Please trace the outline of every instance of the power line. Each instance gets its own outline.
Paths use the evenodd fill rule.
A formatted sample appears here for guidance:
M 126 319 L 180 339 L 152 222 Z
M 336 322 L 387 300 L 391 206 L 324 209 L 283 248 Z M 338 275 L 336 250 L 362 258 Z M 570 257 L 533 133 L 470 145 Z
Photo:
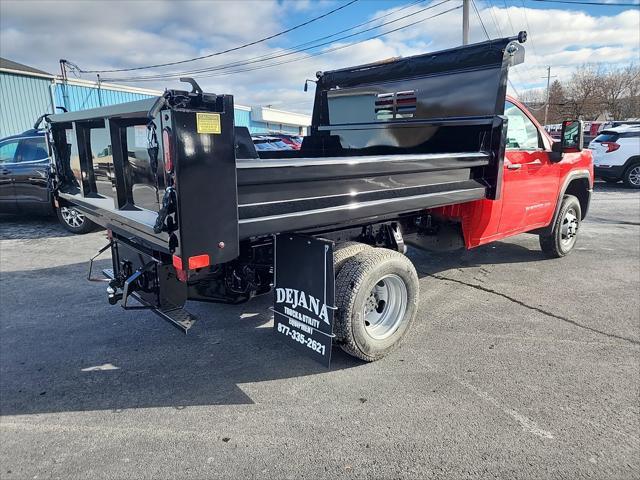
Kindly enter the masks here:
M 294 46 L 287 50 L 283 53 L 259 56 L 240 61 L 232 62 L 194 70 L 186 71 L 159 73 L 146 76 L 132 77 L 126 77 L 126 81 L 141 80 L 155 80 L 163 78 L 175 77 L 222 70 L 275 59 L 314 49 L 323 46 L 368 32 L 413 16 L 443 4 L 451 0 L 445 0 L 439 3 L 434 4 L 398 18 L 352 34 L 347 35 L 322 43 L 318 43 L 305 48 L 299 48 L 340 34 L 350 30 L 353 30 L 371 22 L 379 20 L 390 15 L 390 14 L 383 15 L 371 20 L 335 33 Z M 421 0 L 390 13 L 395 13 L 426 0 Z M 121 79 L 117 78 L 110 81 L 124 81 Z
M 485 26 L 482 18 L 476 5 L 475 0 L 471 0 L 471 2 L 473 6 L 482 28 L 488 40 L 492 40 L 491 39 Z M 507 78 L 508 82 L 514 91 L 517 97 L 521 97 L 520 96 L 517 90 L 507 75 Z
M 538 54 L 533 41 L 533 36 L 531 28 L 529 22 L 527 13 L 527 9 L 525 5 L 524 0 L 521 0 L 525 22 L 527 26 L 527 31 L 529 35 L 527 40 L 531 41 L 532 48 L 536 56 L 538 56 Z
M 337 33 L 316 39 L 294 47 L 282 53 L 251 58 L 246 60 L 213 66 L 195 70 L 176 72 L 159 73 L 154 75 L 133 77 L 117 78 L 112 78 L 108 81 L 130 82 L 135 81 L 147 81 L 178 77 L 188 75 L 192 75 L 217 71 L 254 64 L 289 56 L 331 44 L 337 41 L 343 40 L 395 23 L 446 3 L 451 0 L 444 0 L 436 4 L 431 5 L 400 17 L 364 30 L 340 37 L 321 43 L 317 43 L 305 48 L 297 48 L 299 46 L 315 42 L 361 26 L 368 22 L 349 28 Z M 373 20 L 378 20 L 389 15 L 383 15 Z M 379 37 L 379 35 L 363 40 L 364 41 Z M 397 30 L 392 30 L 385 33 L 386 34 Z M 414 25 L 417 23 L 413 23 L 406 26 Z
M 496 28 L 496 31 L 500 37 L 504 37 L 501 29 L 497 20 L 497 16 L 495 15 L 494 8 L 495 8 L 492 2 L 492 0 L 488 0 L 489 5 L 490 7 L 489 9 L 490 15 L 494 24 Z
M 480 22 L 482 28 L 488 40 L 492 39 L 491 38 L 487 30 L 481 17 L 478 9 L 476 4 L 474 0 L 471 1 L 471 2 L 475 12 Z
M 509 8 L 507 5 L 506 0 L 503 0 L 503 2 L 505 9 L 505 13 L 506 13 L 509 24 L 510 25 L 512 30 L 512 34 L 516 34 L 516 30 L 512 22 L 510 13 L 509 12 Z
M 430 16 L 379 34 L 357 41 L 344 45 L 302 56 L 297 58 L 256 67 L 229 71 L 204 75 L 195 75 L 196 78 L 208 78 L 258 70 L 291 63 L 326 54 L 354 46 L 370 40 L 382 37 L 403 29 L 411 27 L 430 19 L 438 17 L 445 14 L 463 8 L 460 4 L 459 6 L 451 8 Z M 131 80 L 123 79 L 116 80 L 122 82 L 135 81 L 145 81 L 136 79 Z M 172 78 L 170 77 L 161 77 L 155 80 L 165 78 Z
M 603 2 L 581 1 L 559 0 L 527 0 L 535 2 L 556 3 L 563 4 L 588 5 L 603 6 L 614 7 L 639 7 L 640 3 L 609 3 Z
M 359 0 L 352 0 L 340 6 L 321 15 L 312 18 L 306 21 L 272 35 L 238 46 L 206 55 L 178 61 L 152 65 L 137 67 L 119 69 L 101 70 L 80 70 L 81 73 L 108 73 L 148 69 L 187 63 L 224 54 L 258 44 L 283 35 L 310 24 L 339 11 L 357 2 Z

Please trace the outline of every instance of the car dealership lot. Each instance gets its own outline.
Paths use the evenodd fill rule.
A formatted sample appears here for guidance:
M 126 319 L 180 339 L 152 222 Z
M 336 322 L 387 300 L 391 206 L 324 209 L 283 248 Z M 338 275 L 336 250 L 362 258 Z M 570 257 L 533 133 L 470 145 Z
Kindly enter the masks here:
M 1 478 L 174 478 L 189 474 L 196 478 L 336 478 L 494 477 L 637 478 L 640 472 L 640 193 L 598 182 L 590 213 L 573 254 L 562 260 L 543 259 L 535 236 L 525 235 L 460 254 L 409 252 L 422 278 L 418 321 L 400 349 L 380 362 L 365 365 L 335 350 L 329 372 L 281 342 L 273 333 L 268 296 L 240 306 L 193 304 L 188 308 L 201 319 L 186 337 L 148 311 L 127 312 L 107 304 L 104 284 L 86 282 L 87 259 L 106 242 L 103 231 L 77 237 L 66 234 L 53 220 L 4 217 L 0 218 L 0 334 Z

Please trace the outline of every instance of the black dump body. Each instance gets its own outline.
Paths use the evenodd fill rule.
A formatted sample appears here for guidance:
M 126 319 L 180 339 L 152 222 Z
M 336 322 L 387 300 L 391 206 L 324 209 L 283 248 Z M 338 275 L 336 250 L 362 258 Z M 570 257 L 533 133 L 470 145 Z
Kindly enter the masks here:
M 72 203 L 98 223 L 157 256 L 175 255 L 186 268 L 190 258 L 207 255 L 212 266 L 231 261 L 241 255 L 243 242 L 282 232 L 323 232 L 378 222 L 434 207 L 499 196 L 506 126 L 503 114 L 509 66 L 523 62 L 524 50 L 515 38 L 505 38 L 449 50 L 339 70 L 318 73 L 311 130 L 299 151 L 256 152 L 246 128 L 234 128 L 233 96 L 170 90 L 161 98 L 48 117 L 48 138 L 55 158 L 56 186 L 60 201 Z

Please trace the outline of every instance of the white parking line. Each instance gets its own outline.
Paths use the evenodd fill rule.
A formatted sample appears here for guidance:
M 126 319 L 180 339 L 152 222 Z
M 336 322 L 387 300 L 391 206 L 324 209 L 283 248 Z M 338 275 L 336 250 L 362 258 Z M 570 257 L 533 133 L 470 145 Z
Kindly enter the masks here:
M 452 376 L 456 381 L 479 397 L 513 418 L 520 424 L 523 430 L 538 436 L 549 439 L 553 439 L 554 437 L 552 433 L 541 428 L 533 421 L 524 415 L 501 403 L 487 393 L 479 389 L 454 375 Z

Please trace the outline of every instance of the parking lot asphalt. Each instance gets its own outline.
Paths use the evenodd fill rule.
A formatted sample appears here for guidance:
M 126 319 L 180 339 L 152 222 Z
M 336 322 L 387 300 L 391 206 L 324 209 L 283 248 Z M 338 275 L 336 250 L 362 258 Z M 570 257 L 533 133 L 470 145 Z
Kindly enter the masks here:
M 293 478 L 593 478 L 632 479 L 640 476 L 640 193 L 598 182 L 588 220 L 583 224 L 575 251 L 563 260 L 545 260 L 534 235 L 524 235 L 462 253 L 432 254 L 413 250 L 410 255 L 420 273 L 421 300 L 417 321 L 400 349 L 381 361 L 366 365 L 335 350 L 330 371 L 281 342 L 273 332 L 268 296 L 240 306 L 189 304 L 189 309 L 201 319 L 186 337 L 148 311 L 129 312 L 107 304 L 104 284 L 86 282 L 87 259 L 106 242 L 102 231 L 83 236 L 69 236 L 51 219 L 0 217 L 0 478 Z

